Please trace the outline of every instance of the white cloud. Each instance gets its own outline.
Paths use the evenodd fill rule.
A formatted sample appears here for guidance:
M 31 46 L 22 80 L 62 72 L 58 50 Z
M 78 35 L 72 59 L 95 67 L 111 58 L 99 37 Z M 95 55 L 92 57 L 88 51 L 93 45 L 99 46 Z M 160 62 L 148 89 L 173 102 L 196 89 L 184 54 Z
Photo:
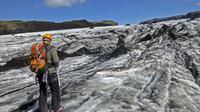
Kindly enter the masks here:
M 192 3 L 193 5 L 200 6 L 200 1 L 198 0 L 185 0 Z
M 197 2 L 196 5 L 199 6 L 200 6 L 200 2 Z
M 51 7 L 60 7 L 65 6 L 70 7 L 75 4 L 80 4 L 85 2 L 88 0 L 45 0 L 45 4 L 46 4 Z

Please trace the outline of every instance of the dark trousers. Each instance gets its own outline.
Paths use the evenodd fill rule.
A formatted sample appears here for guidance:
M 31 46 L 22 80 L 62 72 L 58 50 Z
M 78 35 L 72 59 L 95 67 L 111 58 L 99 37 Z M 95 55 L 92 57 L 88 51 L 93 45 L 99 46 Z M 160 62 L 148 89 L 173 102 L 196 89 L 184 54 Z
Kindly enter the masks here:
M 57 112 L 60 106 L 60 99 L 61 101 L 60 94 L 60 89 L 59 85 L 58 76 L 57 74 L 48 74 L 48 84 L 50 88 L 52 97 L 52 110 L 55 112 Z M 43 76 L 41 75 L 38 77 L 40 89 L 39 104 L 39 111 L 42 112 L 46 112 L 48 111 L 47 104 L 47 84 L 43 82 L 42 81 Z

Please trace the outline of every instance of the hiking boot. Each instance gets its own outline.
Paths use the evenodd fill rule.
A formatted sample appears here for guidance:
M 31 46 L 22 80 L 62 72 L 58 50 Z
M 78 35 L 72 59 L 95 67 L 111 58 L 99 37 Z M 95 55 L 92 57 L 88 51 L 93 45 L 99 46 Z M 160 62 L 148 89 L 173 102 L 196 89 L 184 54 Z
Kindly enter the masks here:
M 58 111 L 56 112 L 64 112 L 64 107 L 62 106 L 60 106 Z
M 62 106 L 60 106 L 57 112 L 64 112 L 64 107 Z M 53 110 L 49 110 L 48 112 L 55 112 Z

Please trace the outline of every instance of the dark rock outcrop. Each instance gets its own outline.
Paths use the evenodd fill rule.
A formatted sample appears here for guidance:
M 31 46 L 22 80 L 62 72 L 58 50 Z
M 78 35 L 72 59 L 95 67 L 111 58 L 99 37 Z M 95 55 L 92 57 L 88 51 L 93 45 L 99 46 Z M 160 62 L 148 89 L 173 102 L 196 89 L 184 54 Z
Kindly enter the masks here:
M 139 23 L 141 24 L 150 24 L 159 22 L 172 20 L 187 19 L 194 20 L 196 18 L 200 18 L 200 11 L 193 11 L 195 12 L 190 12 L 184 15 L 172 16 L 173 17 L 159 18 L 152 19 L 145 21 Z

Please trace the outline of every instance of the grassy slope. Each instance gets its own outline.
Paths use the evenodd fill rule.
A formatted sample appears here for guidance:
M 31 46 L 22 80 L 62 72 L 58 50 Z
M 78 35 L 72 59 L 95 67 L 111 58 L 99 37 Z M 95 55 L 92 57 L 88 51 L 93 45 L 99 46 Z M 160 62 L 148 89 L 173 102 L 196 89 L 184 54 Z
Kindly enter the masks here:
M 111 20 L 107 20 L 99 22 L 89 22 L 86 20 L 76 20 L 65 22 L 59 23 L 44 21 L 28 21 L 26 22 L 18 20 L 14 20 L 16 21 L 0 21 L 0 35 L 9 34 L 21 33 L 30 32 L 42 31 L 53 30 L 67 29 L 78 28 L 90 27 L 103 26 L 112 26 L 117 25 L 119 24 Z

